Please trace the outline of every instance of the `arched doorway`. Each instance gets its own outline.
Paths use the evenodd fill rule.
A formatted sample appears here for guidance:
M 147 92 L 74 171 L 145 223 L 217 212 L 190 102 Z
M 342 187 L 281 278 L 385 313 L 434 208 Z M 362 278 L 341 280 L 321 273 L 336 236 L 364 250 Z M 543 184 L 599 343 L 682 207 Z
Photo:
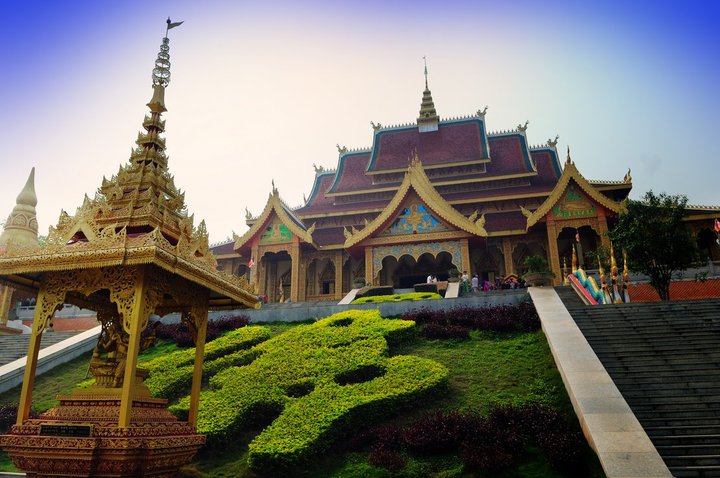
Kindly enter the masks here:
M 292 260 L 290 254 L 286 251 L 278 252 L 266 252 L 261 259 L 264 272 L 263 288 L 270 302 L 286 301 L 290 296 L 291 283 L 292 279 Z
M 421 254 L 417 261 L 411 256 L 407 254 L 401 256 L 399 260 L 392 256 L 385 257 L 382 262 L 382 268 L 380 271 L 380 283 L 383 285 L 391 285 L 396 288 L 411 288 L 416 284 L 425 283 L 428 275 L 432 275 L 436 276 L 438 280 L 447 280 L 449 270 L 454 267 L 451 254 L 447 252 L 439 252 L 436 257 L 430 253 Z
M 585 269 L 596 269 L 598 266 L 597 251 L 601 242 L 599 235 L 595 232 L 591 226 L 581 226 L 580 228 L 568 227 L 562 229 L 557 238 L 558 250 L 561 267 L 563 263 L 563 259 L 566 259 L 567 266 L 571 267 L 572 250 L 572 246 L 575 245 L 577 254 L 578 266 Z
M 489 246 L 485 248 L 473 250 L 471 256 L 472 270 L 468 271 L 470 275 L 477 274 L 479 278 L 494 282 L 496 277 L 502 277 L 506 275 L 502 253 L 497 246 Z
M 512 253 L 512 259 L 516 273 L 520 276 L 527 272 L 527 268 L 525 265 L 525 258 L 532 255 L 535 255 L 543 257 L 549 260 L 547 253 L 544 248 L 538 242 L 533 242 L 529 243 L 521 243 L 517 244 Z
M 308 298 L 326 295 L 335 295 L 335 267 L 333 261 L 329 258 L 315 258 L 308 264 L 306 278 L 306 295 Z

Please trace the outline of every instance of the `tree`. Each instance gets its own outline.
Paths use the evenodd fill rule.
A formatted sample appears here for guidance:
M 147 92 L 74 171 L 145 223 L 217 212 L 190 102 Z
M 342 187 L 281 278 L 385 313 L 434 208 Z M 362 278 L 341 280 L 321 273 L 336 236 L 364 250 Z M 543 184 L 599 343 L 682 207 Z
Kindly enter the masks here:
M 684 271 L 698 259 L 698 251 L 696 243 L 683 221 L 686 209 L 687 199 L 684 195 L 669 195 L 665 193 L 655 194 L 649 190 L 641 200 L 628 200 L 626 211 L 620 214 L 617 225 L 609 235 L 612 241 L 626 251 L 630 269 L 649 275 L 651 285 L 658 293 L 662 300 L 670 300 L 669 290 L 672 274 L 677 271 Z

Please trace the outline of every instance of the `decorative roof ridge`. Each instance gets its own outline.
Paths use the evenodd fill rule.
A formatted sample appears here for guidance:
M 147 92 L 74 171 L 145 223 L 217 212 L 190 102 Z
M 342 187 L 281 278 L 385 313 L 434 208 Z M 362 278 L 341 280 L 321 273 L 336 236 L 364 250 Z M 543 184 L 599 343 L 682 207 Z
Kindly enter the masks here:
M 312 237 L 315 228 L 315 224 L 308 228 L 299 219 L 280 197 L 278 191 L 275 187 L 273 181 L 273 188 L 263 211 L 255 220 L 254 224 L 241 237 L 233 232 L 233 237 L 235 244 L 233 248 L 235 250 L 242 248 L 260 229 L 268 219 L 273 211 L 291 232 L 313 246 L 317 247 Z
M 688 204 L 687 206 L 686 204 L 686 209 L 690 209 L 709 210 L 720 210 L 720 204 L 718 205 L 702 205 Z
M 416 128 L 418 127 L 416 123 L 397 123 L 399 124 L 395 124 L 388 126 L 383 126 L 383 128 L 377 131 L 384 131 L 396 129 Z
M 372 147 L 360 147 L 356 148 L 350 148 L 341 153 L 341 156 L 352 154 L 367 153 L 372 151 Z
M 211 249 L 217 247 L 233 243 L 233 240 L 228 238 L 224 240 L 212 243 L 211 242 L 209 246 Z
M 587 179 L 588 182 L 592 184 L 616 185 L 629 184 L 627 181 L 623 180 L 605 180 Z
M 570 151 L 568 146 L 567 157 L 563 171 L 555 187 L 547 198 L 531 215 L 527 216 L 526 231 L 535 224 L 550 211 L 553 206 L 557 203 L 568 186 L 571 179 L 587 194 L 594 200 L 601 205 L 614 212 L 619 212 L 624 209 L 623 204 L 612 200 L 596 190 L 594 186 L 583 177 L 576 167 L 570 156 Z
M 415 190 L 419 197 L 446 221 L 458 228 L 479 236 L 487 237 L 487 232 L 484 227 L 485 221 L 484 214 L 477 220 L 477 210 L 469 219 L 451 206 L 447 202 L 434 187 L 424 171 L 422 164 L 415 151 L 410 161 L 407 171 L 403 180 L 394 196 L 379 215 L 359 231 L 353 227 L 345 233 L 346 239 L 344 246 L 346 248 L 352 247 L 368 237 L 390 218 L 396 211 L 406 196 L 411 187 Z

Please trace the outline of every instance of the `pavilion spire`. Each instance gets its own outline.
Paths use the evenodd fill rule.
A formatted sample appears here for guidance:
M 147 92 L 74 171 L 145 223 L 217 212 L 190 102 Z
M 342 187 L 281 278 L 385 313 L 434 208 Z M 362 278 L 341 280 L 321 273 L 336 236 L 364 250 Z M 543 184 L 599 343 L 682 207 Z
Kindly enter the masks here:
M 168 17 L 166 27 L 166 34 L 162 40 L 152 72 L 153 96 L 147 104 L 150 111 L 145 117 L 142 124 L 144 131 L 139 132 L 129 159 L 129 164 L 122 166 L 118 174 L 109 180 L 104 180 L 101 190 L 111 207 L 109 212 L 98 217 L 98 221 L 102 226 L 115 224 L 128 226 L 130 231 L 140 231 L 147 232 L 159 227 L 172 242 L 181 235 L 181 223 L 186 221 L 184 194 L 175 187 L 173 179 L 168 170 L 168 159 L 165 152 L 166 142 L 162 135 L 165 130 L 165 122 L 162 118 L 162 114 L 167 111 L 164 97 L 166 88 L 170 82 L 170 60 L 168 31 L 183 22 L 173 23 Z
M 425 56 L 423 57 L 424 63 L 425 89 L 423 95 L 418 121 L 419 133 L 437 131 L 438 129 L 439 120 L 428 84 L 428 74 L 426 58 Z
M 23 188 L 16 199 L 16 204 L 6 221 L 4 229 L 0 237 L 0 246 L 6 246 L 10 244 L 17 245 L 37 245 L 38 237 L 38 225 L 36 215 L 37 198 L 34 186 L 34 178 L 35 168 L 33 167 Z

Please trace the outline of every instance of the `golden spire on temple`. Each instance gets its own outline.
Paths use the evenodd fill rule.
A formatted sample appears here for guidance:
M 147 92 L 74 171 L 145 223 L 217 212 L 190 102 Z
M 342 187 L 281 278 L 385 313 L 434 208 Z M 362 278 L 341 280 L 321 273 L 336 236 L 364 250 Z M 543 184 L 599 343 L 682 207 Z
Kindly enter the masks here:
M 427 57 L 423 56 L 424 64 L 425 88 L 423 95 L 418 121 L 419 131 L 424 132 L 437 131 L 438 129 L 439 118 L 437 114 L 428 84 L 428 80 L 427 78 L 428 74 L 426 58 Z
M 34 186 L 34 180 L 35 168 L 33 167 L 23 188 L 16 199 L 16 205 L 6 220 L 3 232 L 0 236 L 0 247 L 12 246 L 14 245 L 37 246 L 38 236 L 38 225 L 36 217 L 36 212 L 37 198 Z

